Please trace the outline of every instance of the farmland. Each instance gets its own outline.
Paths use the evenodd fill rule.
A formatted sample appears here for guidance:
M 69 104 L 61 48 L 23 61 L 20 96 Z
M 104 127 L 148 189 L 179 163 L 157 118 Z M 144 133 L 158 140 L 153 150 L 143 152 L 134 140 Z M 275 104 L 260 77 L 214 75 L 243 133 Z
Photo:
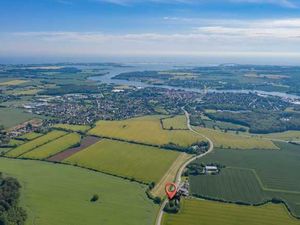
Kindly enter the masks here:
M 161 150 L 157 148 L 123 142 L 104 139 L 97 143 L 73 155 L 65 160 L 64 162 L 81 166 L 116 175 L 135 179 L 147 183 L 153 182 L 158 182 L 163 175 L 165 174 L 172 164 L 180 154 L 178 152 L 166 150 Z
M 187 123 L 186 118 L 184 115 L 179 115 L 181 116 L 178 116 L 162 119 L 163 127 L 166 129 L 183 129 L 187 130 L 188 129 L 186 123 Z
M 77 125 L 61 124 L 57 124 L 52 127 L 68 131 L 81 132 L 85 132 L 90 129 L 90 126 L 81 125 Z
M 221 131 L 205 128 L 196 127 L 195 129 L 200 133 L 210 138 L 214 143 L 216 147 L 224 148 L 239 149 L 278 149 L 278 148 L 272 141 L 260 138 L 261 137 L 251 137 L 245 136 L 238 134 L 226 133 Z
M 124 140 L 131 141 L 153 145 L 160 145 L 160 146 L 172 143 L 176 144 L 180 146 L 185 147 L 189 146 L 195 142 L 203 140 L 200 136 L 193 133 L 189 131 L 181 130 L 163 130 L 161 126 L 160 121 L 161 116 L 148 116 L 144 117 L 140 117 L 121 121 L 100 121 L 96 123 L 96 127 L 89 131 L 89 134 L 99 136 L 107 137 Z
M 27 133 L 23 135 L 18 137 L 18 138 L 26 140 L 32 140 L 41 136 L 43 135 L 41 133 L 31 132 L 29 133 Z
M 22 84 L 27 82 L 29 81 L 23 80 L 10 80 L 12 81 L 0 82 L 0 86 L 13 86 Z
M 48 142 L 58 138 L 68 133 L 61 131 L 52 131 L 47 134 L 43 136 L 37 138 L 22 145 L 10 151 L 6 154 L 6 156 L 11 157 L 17 157 L 34 149 L 35 148 L 36 148 L 47 143 Z
M 227 167 L 221 171 L 220 175 L 212 176 L 199 175 L 197 176 L 190 176 L 191 186 L 191 190 L 193 194 L 210 198 L 236 202 L 243 202 L 253 204 L 257 204 L 273 198 L 284 200 L 294 216 L 300 216 L 300 182 L 299 177 L 300 163 L 299 165 L 300 155 L 299 146 L 290 144 L 276 143 L 282 150 L 268 150 L 264 151 L 256 150 L 249 151 L 229 150 L 217 150 L 213 153 L 197 161 L 197 163 L 219 163 Z
M 220 203 L 208 201 L 200 200 L 185 200 L 180 204 L 182 204 L 181 211 L 177 214 L 167 214 L 164 216 L 163 225 L 181 225 L 185 224 L 192 225 L 207 225 L 211 224 L 216 225 L 269 225 L 299 225 L 300 221 L 290 216 L 287 210 L 281 205 L 269 204 L 257 207 L 255 206 L 241 206 L 233 204 Z
M 0 111 L 0 124 L 1 124 L 6 128 L 10 128 L 15 126 L 19 124 L 29 120 L 35 117 L 33 114 L 27 113 L 21 110 L 22 109 L 12 108 L 1 108 Z
M 265 138 L 275 139 L 291 141 L 300 142 L 300 131 L 287 131 L 285 132 L 275 133 L 263 135 L 260 135 Z
M 37 161 L 0 158 L 0 171 L 10 176 L 16 177 L 22 185 L 21 204 L 27 212 L 29 217 L 27 221 L 26 225 L 50 225 L 57 224 L 96 225 L 100 224 L 113 225 L 125 224 L 130 225 L 153 225 L 157 208 L 150 200 L 145 197 L 145 186 L 118 178 L 80 168 L 65 165 L 55 164 Z M 97 202 L 92 203 L 90 200 L 93 194 L 98 194 L 100 198 Z
M 80 134 L 74 133 L 70 133 L 46 144 L 36 148 L 26 153 L 21 156 L 22 158 L 41 159 L 45 159 L 56 154 L 74 146 L 79 145 L 81 138 Z

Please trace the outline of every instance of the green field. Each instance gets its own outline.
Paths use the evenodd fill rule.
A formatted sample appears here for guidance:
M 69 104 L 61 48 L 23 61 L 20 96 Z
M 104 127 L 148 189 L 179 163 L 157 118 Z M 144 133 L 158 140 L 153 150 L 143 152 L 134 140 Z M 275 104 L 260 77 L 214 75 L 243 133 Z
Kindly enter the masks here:
M 21 156 L 22 158 L 39 159 L 45 159 L 50 157 L 69 148 L 79 145 L 81 138 L 80 134 L 75 133 L 71 133 L 66 135 L 52 141 L 46 144 L 36 148 L 26 153 Z
M 82 166 L 87 168 L 91 168 L 96 170 L 129 178 L 133 178 L 140 181 L 148 183 L 153 181 L 157 183 L 164 174 L 165 174 L 172 164 L 181 153 L 168 150 L 161 150 L 157 148 L 123 142 L 104 139 L 93 145 L 73 155 L 65 160 L 65 162 Z
M 162 119 L 164 129 L 183 129 L 188 130 L 187 123 L 185 115 L 179 115 L 181 116 L 177 116 L 169 118 Z
M 77 125 L 61 124 L 56 124 L 52 127 L 68 131 L 81 132 L 85 132 L 91 128 L 90 126 L 81 125 Z
M 96 123 L 96 127 L 89 131 L 89 134 L 93 135 L 113 138 L 132 141 L 154 145 L 163 145 L 167 144 L 172 143 L 185 147 L 189 146 L 194 143 L 198 141 L 204 140 L 202 137 L 189 131 L 181 130 L 175 130 L 171 131 L 167 130 L 163 130 L 161 126 L 160 121 L 161 116 L 148 116 L 144 117 L 140 117 L 121 121 L 100 121 Z
M 7 144 L 7 146 L 14 147 L 18 146 L 24 143 L 24 141 L 15 139 L 10 139 L 10 140 Z
M 2 155 L 11 150 L 11 148 L 9 147 L 1 147 L 0 150 L 0 155 Z
M 10 128 L 15 126 L 21 123 L 25 122 L 34 118 L 35 116 L 35 115 L 28 113 L 25 112 L 20 109 L 14 108 L 0 108 L 0 124 L 1 124 L 6 128 Z
M 17 157 L 36 148 L 49 142 L 62 136 L 67 134 L 66 132 L 62 131 L 51 131 L 45 135 L 37 138 L 22 145 L 10 151 L 6 154 L 6 156 L 11 157 Z
M 177 214 L 165 214 L 163 221 L 163 225 L 299 225 L 300 221 L 290 216 L 288 212 L 283 205 L 268 204 L 261 206 L 238 206 L 240 205 L 222 203 L 200 200 L 184 200 L 181 204 L 181 211 Z
M 276 143 L 282 150 L 267 150 L 263 151 L 259 150 L 246 151 L 234 150 L 218 150 L 195 162 L 200 163 L 219 163 L 227 167 L 221 171 L 220 175 L 211 176 L 207 175 L 190 176 L 191 190 L 192 194 L 217 199 L 236 202 L 240 201 L 253 204 L 257 204 L 275 198 L 285 201 L 294 215 L 300 217 L 300 181 L 299 177 L 300 165 L 300 155 L 299 146 L 290 144 Z
M 260 138 L 261 137 L 253 137 L 228 133 L 226 133 L 221 131 L 205 128 L 195 127 L 196 130 L 200 133 L 206 136 L 211 139 L 214 143 L 215 147 L 225 148 L 238 149 L 278 149 L 278 148 L 272 141 Z
M 29 215 L 26 225 L 97 225 L 101 224 L 110 225 L 118 225 L 122 224 L 127 225 L 153 225 L 157 211 L 157 207 L 146 197 L 145 192 L 146 187 L 142 185 L 111 176 L 71 166 L 36 161 L 11 159 L 0 158 L 0 171 L 10 176 L 16 177 L 22 184 L 21 203 Z M 90 200 L 93 194 L 99 194 L 99 200 L 91 204 Z
M 41 136 L 43 135 L 41 133 L 31 132 L 32 133 L 27 133 L 23 135 L 18 137 L 18 138 L 26 140 L 32 140 Z
M 276 139 L 282 140 L 293 141 L 300 142 L 300 131 L 287 131 L 285 132 L 275 133 L 263 135 L 260 135 L 265 138 Z

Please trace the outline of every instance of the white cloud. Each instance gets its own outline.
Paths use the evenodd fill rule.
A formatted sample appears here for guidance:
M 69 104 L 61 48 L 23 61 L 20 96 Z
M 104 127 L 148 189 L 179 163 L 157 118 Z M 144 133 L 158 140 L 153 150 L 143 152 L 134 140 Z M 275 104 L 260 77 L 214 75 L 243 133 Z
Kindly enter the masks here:
M 256 20 L 248 21 L 226 20 L 207 20 L 182 18 L 185 22 L 197 24 L 194 28 L 188 31 L 179 33 L 142 33 L 112 34 L 107 34 L 99 32 L 30 32 L 8 33 L 0 33 L 0 51 L 2 54 L 34 54 L 71 55 L 159 55 L 186 55 L 209 54 L 217 53 L 220 54 L 235 54 L 233 53 L 246 54 L 252 53 L 261 54 L 299 54 L 300 50 L 300 19 L 296 18 L 277 20 Z M 164 18 L 168 20 L 174 21 L 174 18 Z M 182 20 L 180 18 L 176 18 L 177 22 Z
M 150 2 L 148 3 L 168 4 L 196 4 L 212 2 L 218 3 L 222 2 L 237 3 L 241 3 L 262 4 L 267 4 L 278 5 L 283 7 L 292 8 L 298 8 L 299 4 L 298 0 L 95 0 L 93 1 L 112 3 L 112 4 L 125 5 L 137 4 L 141 3 L 145 3 Z

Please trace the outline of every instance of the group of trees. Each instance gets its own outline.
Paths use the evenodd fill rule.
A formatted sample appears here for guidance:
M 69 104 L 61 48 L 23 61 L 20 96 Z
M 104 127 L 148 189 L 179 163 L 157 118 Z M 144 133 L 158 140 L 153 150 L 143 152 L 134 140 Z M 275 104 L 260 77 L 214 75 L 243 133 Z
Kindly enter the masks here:
M 4 177 L 1 172 L 0 175 L 0 225 L 24 225 L 27 217 L 27 215 L 24 209 L 18 206 L 20 194 L 20 189 L 21 187 L 18 181 L 14 178 L 8 177 Z
M 246 126 L 248 126 L 251 133 L 265 133 L 280 132 L 290 130 L 300 130 L 300 116 L 298 113 L 286 112 L 274 112 L 263 111 L 259 112 L 250 112 L 238 113 L 226 112 L 206 113 L 206 115 L 212 119 L 221 121 L 234 123 Z
M 8 137 L 4 128 L 1 124 L 0 126 L 0 146 L 8 143 L 9 141 L 9 137 Z
M 177 151 L 189 153 L 187 154 L 200 154 L 206 152 L 209 148 L 209 143 L 206 141 L 199 141 L 201 142 L 197 142 L 188 147 L 183 147 L 171 142 L 162 146 L 163 148 Z

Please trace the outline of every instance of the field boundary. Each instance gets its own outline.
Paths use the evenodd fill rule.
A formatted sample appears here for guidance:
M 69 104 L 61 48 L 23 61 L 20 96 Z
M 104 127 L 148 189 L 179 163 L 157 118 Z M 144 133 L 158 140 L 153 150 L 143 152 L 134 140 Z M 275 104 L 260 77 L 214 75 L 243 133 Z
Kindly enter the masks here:
M 53 141 L 54 141 L 67 135 L 71 133 L 67 133 L 61 136 L 51 140 L 40 145 L 35 147 L 36 148 L 31 149 L 28 151 L 23 153 L 16 157 L 17 158 L 21 157 L 21 159 L 23 155 L 28 153 L 36 149 L 37 148 L 38 148 Z
M 175 130 L 182 131 L 189 131 L 189 130 L 188 128 L 182 129 L 175 128 L 173 129 L 169 129 L 164 127 L 164 123 L 163 120 L 170 119 L 171 119 L 177 116 L 181 116 L 179 115 L 172 115 L 169 117 L 161 118 L 159 119 L 160 121 L 161 126 L 162 130 L 171 131 L 177 131 Z
M 281 189 L 276 189 L 265 187 L 262 181 L 257 173 L 255 169 L 249 168 L 235 167 L 231 167 L 231 166 L 229 167 L 225 167 L 227 168 L 243 170 L 247 170 L 252 172 L 255 176 L 259 184 L 262 189 L 262 190 L 266 191 L 275 192 L 285 193 L 294 194 L 300 194 L 300 192 L 298 191 L 285 190 Z
M 14 150 L 16 147 L 14 148 L 11 149 L 5 153 L 5 157 L 8 158 L 17 158 L 25 154 L 30 152 L 35 149 L 51 142 L 61 137 L 63 137 L 68 134 L 70 133 L 67 133 L 54 139 L 48 141 L 42 144 L 37 146 L 32 149 L 29 150 L 15 157 L 12 157 L 6 156 L 6 154 Z M 45 136 L 43 135 L 41 136 L 36 138 L 32 140 L 30 140 L 27 142 L 26 142 L 21 145 L 17 146 L 17 147 L 21 147 L 24 144 L 25 144 L 31 141 L 33 141 L 38 138 Z M 46 135 L 49 133 L 44 134 Z
M 292 217 L 300 220 L 300 216 L 294 215 L 289 206 L 286 202 L 281 199 L 271 199 L 257 203 L 253 204 L 241 201 L 230 201 L 223 199 L 215 198 L 204 195 L 195 194 L 190 198 L 196 198 L 194 199 L 213 201 L 223 203 L 234 204 L 242 206 L 262 206 L 269 203 L 278 204 L 283 204 L 289 213 Z

